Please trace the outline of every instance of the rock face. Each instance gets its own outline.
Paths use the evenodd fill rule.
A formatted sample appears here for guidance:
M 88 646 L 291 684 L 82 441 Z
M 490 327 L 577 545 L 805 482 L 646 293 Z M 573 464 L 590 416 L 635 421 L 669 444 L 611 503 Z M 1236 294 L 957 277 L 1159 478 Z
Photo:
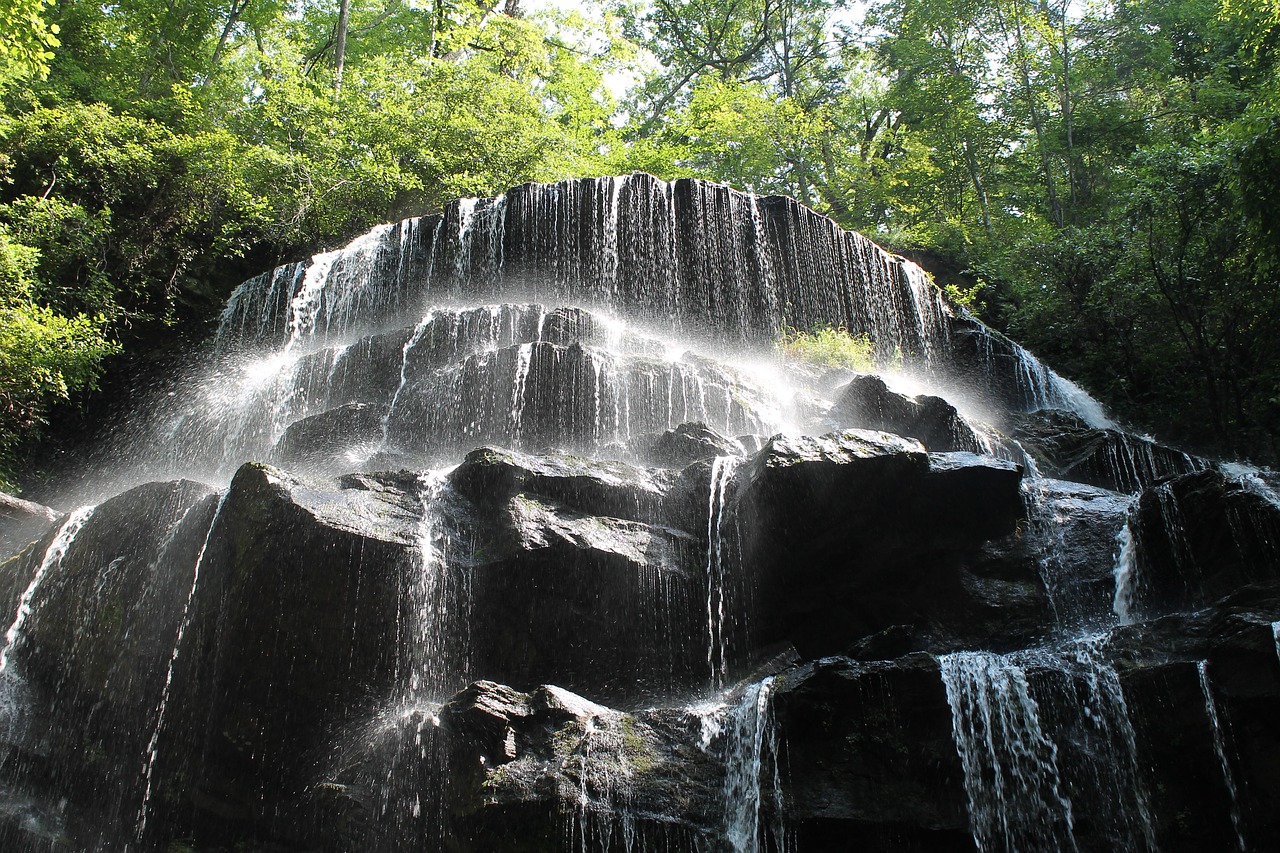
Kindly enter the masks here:
M 702 423 L 687 423 L 657 435 L 643 436 L 637 440 L 637 456 L 662 466 L 681 467 L 692 462 L 713 459 L 719 456 L 741 455 L 745 450 L 737 440 L 722 436 Z
M 788 199 L 750 197 L 715 185 L 637 176 L 518 187 L 496 199 L 454 202 L 439 215 L 379 228 L 344 249 L 246 281 L 227 305 L 212 362 L 129 430 L 137 468 L 173 474 L 64 514 L 20 506 L 0 575 L 0 604 L 9 615 L 0 646 L 0 849 L 52 851 L 599 851 L 1048 851 L 1271 850 L 1280 834 L 1280 506 L 1273 474 L 1199 459 L 1116 429 L 1085 393 L 944 299 L 919 270 Z M 751 347 L 783 325 L 867 333 L 876 357 L 929 389 L 916 397 L 893 393 L 881 377 L 788 362 Z
M 1248 584 L 1273 584 L 1280 580 L 1280 507 L 1271 496 L 1252 490 L 1245 484 L 1214 471 L 1205 471 L 1166 480 L 1142 492 L 1137 500 L 1130 523 L 1135 544 L 1134 573 L 1130 595 L 1134 606 L 1145 613 L 1160 613 L 1204 606 Z
M 1135 492 L 1162 478 L 1209 468 L 1208 461 L 1157 443 L 1147 438 L 1111 429 L 1093 429 L 1079 417 L 1068 412 L 1052 410 L 1031 413 L 1018 418 L 1011 435 L 1036 459 L 1042 474 L 1122 492 Z
M 953 406 L 940 397 L 928 395 L 909 397 L 892 392 L 880 377 L 873 375 L 857 376 L 844 388 L 828 417 L 840 426 L 886 431 L 919 440 L 930 451 L 958 451 L 979 452 L 982 448 L 977 436 Z

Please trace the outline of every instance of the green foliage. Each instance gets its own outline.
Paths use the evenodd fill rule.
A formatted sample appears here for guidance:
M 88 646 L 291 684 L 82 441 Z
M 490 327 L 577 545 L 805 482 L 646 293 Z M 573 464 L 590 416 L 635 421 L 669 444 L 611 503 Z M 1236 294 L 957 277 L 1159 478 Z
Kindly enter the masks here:
M 844 368 L 858 372 L 870 372 L 876 368 L 875 349 L 874 344 L 866 334 L 853 335 L 845 329 L 826 326 L 807 331 L 801 331 L 791 327 L 784 328 L 777 343 L 777 350 L 786 358 L 821 366 Z
M 59 46 L 57 24 L 49 25 L 44 20 L 44 8 L 50 0 L 0 0 L 0 64 L 0 91 L 18 81 L 46 76 L 49 69 L 48 62 L 54 58 L 53 49 Z
M 0 227 L 0 488 L 13 489 L 11 470 L 19 440 L 42 427 L 51 406 L 70 397 L 73 393 L 94 387 L 101 374 L 104 359 L 120 350 L 104 336 L 105 320 L 100 316 L 91 317 L 83 314 L 65 316 L 32 301 L 32 294 L 40 285 L 31 276 L 38 263 L 38 251 L 13 240 L 7 231 Z

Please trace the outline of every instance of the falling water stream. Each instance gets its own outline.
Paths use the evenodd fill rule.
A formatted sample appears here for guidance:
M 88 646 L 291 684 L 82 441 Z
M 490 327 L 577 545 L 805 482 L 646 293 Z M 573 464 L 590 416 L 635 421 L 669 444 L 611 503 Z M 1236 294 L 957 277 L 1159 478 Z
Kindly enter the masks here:
M 1244 833 L 1239 797 L 1239 792 L 1228 757 L 1226 738 L 1214 696 L 1208 670 L 1208 660 L 1200 660 L 1197 665 L 1199 681 L 1205 705 L 1206 716 L 1211 729 L 1214 749 L 1219 761 L 1225 786 L 1230 797 L 1230 813 L 1231 821 L 1241 853 L 1245 853 L 1248 849 Z
M 922 614 L 911 629 L 937 636 L 909 651 L 982 647 L 937 656 L 947 704 L 938 703 L 944 747 L 955 745 L 972 843 L 983 853 L 1109 850 L 1157 853 L 1158 783 L 1148 779 L 1123 681 L 1111 659 L 1113 637 L 1141 628 L 1157 578 L 1137 501 L 1154 502 L 1177 571 L 1190 568 L 1189 525 L 1168 477 L 1200 470 L 1208 463 L 1119 431 L 1096 401 L 1023 349 L 950 304 L 922 270 L 795 202 L 742 194 L 714 184 L 633 176 L 520 186 L 494 198 L 456 200 L 437 215 L 377 227 L 348 244 L 246 280 L 226 303 L 210 359 L 126 431 L 143 477 L 192 477 L 223 486 L 247 460 L 266 460 L 296 474 L 296 489 L 266 475 L 262 493 L 305 508 L 271 533 L 305 547 L 308 525 L 335 525 L 343 542 L 359 540 L 332 593 L 383 608 L 385 600 L 360 587 L 371 574 L 403 595 L 358 630 L 393 622 L 385 678 L 354 701 L 317 711 L 317 791 L 369 816 L 350 849 L 434 849 L 454 843 L 451 808 L 480 823 L 500 772 L 483 762 L 477 796 L 448 790 L 455 751 L 447 703 L 487 673 L 485 607 L 511 606 L 497 588 L 532 565 L 557 583 L 580 584 L 553 615 L 564 635 L 529 635 L 527 643 L 567 642 L 591 667 L 606 659 L 601 614 L 636 612 L 622 643 L 641 637 L 661 676 L 620 672 L 605 679 L 668 703 L 657 709 L 612 710 L 557 687 L 511 681 L 512 693 L 547 703 L 536 712 L 481 707 L 474 713 L 547 713 L 554 735 L 543 755 L 526 755 L 541 734 L 509 720 L 502 746 L 508 759 L 552 762 L 530 797 L 555 797 L 560 847 L 595 853 L 657 849 L 674 853 L 784 853 L 803 836 L 781 754 L 799 754 L 785 727 L 794 696 L 788 674 L 732 684 L 767 653 L 753 642 L 801 642 L 761 616 L 763 589 L 779 589 L 786 606 L 822 608 L 792 592 L 793 566 L 773 578 L 742 553 L 754 516 L 773 496 L 750 491 L 771 475 L 728 448 L 768 446 L 770 435 L 819 434 L 851 372 L 784 362 L 771 347 L 781 328 L 841 327 L 867 338 L 879 363 L 895 362 L 910 393 L 950 394 L 973 429 L 966 451 L 924 459 L 919 492 L 945 491 L 980 467 L 991 479 L 1021 477 L 1024 512 L 1010 522 L 1008 566 L 1032 572 L 1019 605 L 1036 614 L 1035 648 L 956 640 Z M 191 529 L 183 548 L 199 546 L 186 588 L 186 559 L 154 673 L 128 798 L 129 834 L 145 848 L 168 821 L 168 752 L 179 750 L 179 722 L 197 716 L 182 685 L 204 617 L 226 604 L 204 597 L 229 524 L 224 487 L 203 538 Z M 1060 408 L 1107 436 L 1096 463 L 1122 494 L 1041 477 L 1034 455 L 1010 437 L 1012 414 Z M 0 652 L 0 715 L 10 695 L 41 583 L 54 574 L 95 509 L 85 506 L 62 521 L 20 598 Z M 672 814 L 646 813 L 636 801 L 655 762 L 694 757 L 708 777 L 681 781 Z M 1198 673 L 1240 850 L 1246 850 L 1243 804 L 1205 661 Z M 534 493 L 552 478 L 557 529 L 486 500 Z M 668 463 L 657 449 L 682 425 L 706 427 L 721 443 Z M 636 759 L 636 725 L 688 726 L 689 743 Z M 893 570 L 951 571 L 947 560 L 894 541 L 884 562 Z M 965 582 L 998 602 L 1018 582 L 984 576 L 976 548 L 962 556 Z M 464 455 L 484 445 L 504 459 L 469 483 L 455 474 Z M 648 476 L 644 499 L 607 503 L 633 487 L 615 464 Z M 395 519 L 359 518 L 347 529 L 326 514 L 375 506 Z M 1244 471 L 1239 482 L 1274 503 L 1264 472 Z M 850 645 L 816 630 L 803 641 L 841 655 Z M 1076 528 L 1087 528 L 1090 565 L 1081 569 Z M 1270 623 L 1280 661 L 1280 620 Z M 491 488 L 485 477 L 517 479 Z
M 729 658 L 729 619 L 740 612 L 740 602 L 735 600 L 732 587 L 737 573 L 730 563 L 731 555 L 726 537 L 726 527 L 733 524 L 730 490 L 735 472 L 744 460 L 742 456 L 718 456 L 713 460 L 710 479 L 707 528 L 708 544 L 706 573 L 707 595 L 707 629 L 708 639 L 707 660 L 713 685 L 724 687 Z
M 4 646 L 0 653 L 0 673 L 4 673 L 8 667 L 9 657 L 27 619 L 32 614 L 33 600 L 41 582 L 49 572 L 60 566 L 63 558 L 71 547 L 77 535 L 92 515 L 95 508 L 89 505 L 72 512 L 63 523 L 48 547 L 31 581 L 20 597 L 14 618 L 4 636 Z
M 954 739 L 963 765 L 973 839 L 979 850 L 1063 851 L 1076 849 L 1071 802 L 1063 791 L 1058 764 L 1058 748 L 1042 729 L 1038 703 L 1032 698 L 1025 669 L 1013 659 L 984 652 L 960 652 L 941 657 L 939 661 L 952 715 Z
M 142 767 L 143 793 L 136 820 L 136 838 L 140 841 L 144 839 L 150 812 L 154 773 L 176 668 L 182 649 L 183 638 L 189 628 L 193 604 L 199 585 L 202 565 L 230 491 L 221 494 L 193 566 L 191 586 L 187 594 L 169 659 L 163 686 L 156 709 L 154 727 L 147 746 Z
M 1121 624 L 1129 624 L 1133 622 L 1134 616 L 1133 612 L 1136 602 L 1138 577 L 1137 570 L 1135 547 L 1130 520 L 1127 518 L 1116 539 L 1116 555 L 1113 571 L 1115 582 L 1115 589 L 1113 611 Z

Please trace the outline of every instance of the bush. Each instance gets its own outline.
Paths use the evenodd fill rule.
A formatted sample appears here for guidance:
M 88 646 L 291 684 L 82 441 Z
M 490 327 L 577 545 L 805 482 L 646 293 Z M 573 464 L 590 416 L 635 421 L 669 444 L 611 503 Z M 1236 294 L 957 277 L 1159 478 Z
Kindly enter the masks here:
M 842 327 L 838 328 L 827 326 L 806 332 L 785 326 L 776 347 L 785 358 L 820 365 L 844 368 L 860 372 L 870 372 L 876 368 L 875 349 L 874 344 L 866 334 L 853 335 Z

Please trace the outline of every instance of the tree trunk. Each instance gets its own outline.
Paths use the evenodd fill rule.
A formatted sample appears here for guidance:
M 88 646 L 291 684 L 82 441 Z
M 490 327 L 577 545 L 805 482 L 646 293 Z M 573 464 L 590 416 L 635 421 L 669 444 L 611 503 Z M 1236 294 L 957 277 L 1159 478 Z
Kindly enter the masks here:
M 335 81 L 334 86 L 336 95 L 340 93 L 343 79 L 347 34 L 349 24 L 350 0 L 340 0 L 340 8 L 335 37 L 334 56 Z

